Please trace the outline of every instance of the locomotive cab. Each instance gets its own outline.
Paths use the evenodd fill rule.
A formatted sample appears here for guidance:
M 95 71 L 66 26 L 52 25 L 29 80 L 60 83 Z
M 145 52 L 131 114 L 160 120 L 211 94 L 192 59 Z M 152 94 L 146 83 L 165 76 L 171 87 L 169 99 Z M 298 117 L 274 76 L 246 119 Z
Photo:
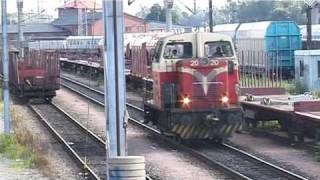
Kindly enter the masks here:
M 152 63 L 152 77 L 153 81 L 152 94 L 145 102 L 145 118 L 157 124 L 163 132 L 176 136 L 183 139 L 222 139 L 231 135 L 233 131 L 239 128 L 241 121 L 241 110 L 238 105 L 238 89 L 239 79 L 237 58 L 231 38 L 224 35 L 212 33 L 188 33 L 186 34 L 173 35 L 161 39 L 157 44 Z

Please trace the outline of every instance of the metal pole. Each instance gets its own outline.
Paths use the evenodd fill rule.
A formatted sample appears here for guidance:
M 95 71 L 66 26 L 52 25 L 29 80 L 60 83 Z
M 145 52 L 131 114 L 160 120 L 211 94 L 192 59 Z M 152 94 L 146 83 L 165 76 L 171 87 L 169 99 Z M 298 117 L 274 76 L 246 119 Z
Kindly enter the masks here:
M 88 20 L 87 13 L 87 9 L 85 9 L 85 35 L 88 36 L 89 35 L 88 32 Z
M 312 43 L 311 45 L 312 41 L 312 14 L 311 16 L 312 11 L 312 7 L 310 6 L 308 6 L 307 9 L 307 48 L 309 51 L 312 47 Z
M 40 15 L 40 4 L 39 0 L 37 0 L 37 14 Z
M 167 32 L 170 32 L 172 29 L 172 9 L 170 8 L 166 8 L 166 28 Z
M 18 17 L 18 45 L 19 53 L 19 57 L 22 58 L 24 57 L 23 46 L 23 38 L 24 40 L 23 35 L 22 24 L 22 20 L 23 4 L 23 0 L 17 0 Z
M 213 32 L 213 7 L 212 0 L 209 0 L 209 24 L 210 32 Z
M 2 51 L 3 58 L 2 56 L 3 64 L 3 90 L 4 110 L 4 130 L 5 134 L 9 134 L 11 129 L 10 120 L 10 103 L 9 84 L 9 59 L 8 46 L 7 27 L 7 7 L 6 0 L 2 0 L 1 8 L 2 10 L 2 39 L 3 53 Z
M 125 80 L 124 69 L 124 60 L 123 35 L 124 31 L 123 8 L 122 0 L 104 0 L 104 10 L 105 32 L 104 41 L 105 45 L 104 54 L 105 62 L 104 60 L 105 78 L 105 90 L 106 94 L 105 101 L 106 107 L 105 109 L 107 125 L 107 133 L 109 133 L 110 142 L 109 156 L 123 156 L 126 154 L 125 149 L 125 120 L 124 122 L 126 108 L 125 104 L 126 98 Z

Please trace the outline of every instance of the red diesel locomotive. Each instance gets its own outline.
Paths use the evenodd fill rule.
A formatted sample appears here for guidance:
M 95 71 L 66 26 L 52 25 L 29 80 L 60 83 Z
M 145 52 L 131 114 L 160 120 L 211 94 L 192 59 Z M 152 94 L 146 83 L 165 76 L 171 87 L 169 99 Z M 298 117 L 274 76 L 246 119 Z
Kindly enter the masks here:
M 238 62 L 232 40 L 230 37 L 224 35 L 212 33 L 188 33 L 168 36 L 160 39 L 155 47 L 152 58 L 151 69 L 152 87 L 145 87 L 145 101 L 144 105 L 146 122 L 154 122 L 164 134 L 171 135 L 183 139 L 211 139 L 220 141 L 228 137 L 241 126 L 242 118 L 242 111 L 238 103 L 239 79 Z

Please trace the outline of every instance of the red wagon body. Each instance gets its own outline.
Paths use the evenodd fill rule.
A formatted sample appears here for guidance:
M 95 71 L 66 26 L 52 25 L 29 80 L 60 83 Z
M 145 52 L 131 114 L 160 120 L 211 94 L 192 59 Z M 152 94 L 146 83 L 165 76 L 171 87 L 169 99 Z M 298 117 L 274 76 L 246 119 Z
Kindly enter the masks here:
M 50 100 L 56 95 L 56 90 L 60 89 L 60 76 L 59 57 L 59 53 L 52 51 L 26 51 L 25 56 L 23 59 L 18 58 L 18 53 L 15 51 L 10 51 L 9 60 L 9 81 L 12 92 L 22 97 L 29 98 L 44 98 Z

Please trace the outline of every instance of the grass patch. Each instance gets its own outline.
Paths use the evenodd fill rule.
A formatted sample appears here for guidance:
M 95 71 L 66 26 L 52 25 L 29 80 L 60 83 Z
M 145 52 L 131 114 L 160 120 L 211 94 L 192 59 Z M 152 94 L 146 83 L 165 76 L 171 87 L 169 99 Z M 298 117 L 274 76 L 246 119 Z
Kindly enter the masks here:
M 262 121 L 262 127 L 263 129 L 276 130 L 280 129 L 281 127 L 278 121 L 276 120 L 272 121 L 264 121 L 266 122 Z
M 45 175 L 49 175 L 51 172 L 50 168 L 48 168 L 48 164 L 49 164 L 48 160 L 46 157 L 46 151 L 43 147 L 43 145 L 39 138 L 42 136 L 38 135 L 35 135 L 25 127 L 25 120 L 23 114 L 20 114 L 16 112 L 15 108 L 13 108 L 11 112 L 12 119 L 13 119 L 12 123 L 14 132 L 14 135 L 12 135 L 15 139 L 16 142 L 21 149 L 25 151 L 24 153 L 28 154 L 28 158 L 24 158 L 27 156 L 21 156 L 21 161 L 23 161 L 22 165 L 24 165 L 22 167 L 30 168 L 34 168 L 36 167 L 40 169 Z M 13 156 L 14 157 L 10 159 L 18 159 Z M 23 152 L 22 155 L 24 155 Z M 17 151 L 19 150 L 18 148 Z
M 24 127 L 22 123 L 23 121 L 23 115 L 18 115 L 13 107 L 12 110 L 11 115 L 14 133 L 8 135 L 0 134 L 0 154 L 4 157 L 13 160 L 12 165 L 16 168 L 32 168 L 44 166 L 48 163 L 40 151 L 40 146 L 35 143 L 34 138 L 31 132 Z M 3 101 L 0 97 L 0 115 L 3 111 Z M 0 86 L 0 90 L 2 93 L 2 89 Z
M 44 175 L 49 176 L 53 173 L 48 166 L 49 162 L 45 154 L 46 154 L 45 150 L 41 144 L 43 144 L 37 139 L 41 137 L 40 135 L 34 135 L 25 127 L 23 114 L 15 112 L 17 111 L 13 107 L 11 112 L 13 132 L 11 135 L 0 134 L 0 154 L 4 157 L 13 160 L 11 165 L 15 168 L 38 168 L 42 171 Z
M 97 78 L 97 85 L 99 86 L 103 86 L 104 84 L 104 77 L 101 75 L 100 74 Z
M 5 157 L 14 160 L 13 162 L 13 166 L 17 167 L 26 168 L 34 168 L 36 164 L 37 160 L 37 158 L 36 154 L 27 147 L 19 142 L 17 136 L 14 134 L 10 135 L 6 135 L 2 134 L 1 136 L 0 134 L 0 153 Z

